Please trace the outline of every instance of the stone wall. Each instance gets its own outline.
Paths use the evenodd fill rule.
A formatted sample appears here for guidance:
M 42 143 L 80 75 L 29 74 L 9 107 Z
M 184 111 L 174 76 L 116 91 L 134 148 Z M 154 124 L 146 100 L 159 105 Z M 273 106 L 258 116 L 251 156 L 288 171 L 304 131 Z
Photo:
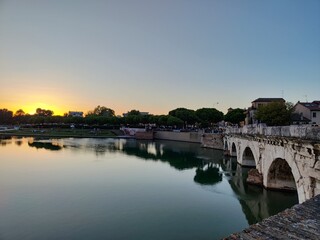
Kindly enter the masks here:
M 202 132 L 179 132 L 161 131 L 157 131 L 155 132 L 154 133 L 154 139 L 166 140 L 181 141 L 186 142 L 201 143 L 202 136 Z
M 231 127 L 226 128 L 226 133 L 229 134 L 242 134 L 255 135 L 274 136 L 289 137 L 305 139 L 314 140 L 320 141 L 320 127 L 318 127 L 307 125 L 300 125 L 282 126 L 268 127 L 263 124 L 255 124 L 253 125 L 245 125 L 245 126 L 241 128 L 237 128 Z
M 218 149 L 222 150 L 224 149 L 223 142 L 223 135 L 221 134 L 212 134 L 206 133 L 202 135 L 202 147 Z

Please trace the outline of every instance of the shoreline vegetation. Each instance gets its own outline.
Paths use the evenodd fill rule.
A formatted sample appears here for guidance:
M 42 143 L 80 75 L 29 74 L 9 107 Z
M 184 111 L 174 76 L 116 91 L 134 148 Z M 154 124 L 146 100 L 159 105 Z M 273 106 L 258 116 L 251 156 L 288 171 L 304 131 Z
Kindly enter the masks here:
M 122 135 L 121 131 L 117 130 L 95 129 L 62 129 L 56 128 L 48 129 L 49 128 L 44 129 L 26 128 L 22 128 L 17 130 L 12 130 L 2 131 L 0 132 L 0 136 L 6 136 L 29 137 L 64 137 L 87 138 L 103 138 L 118 137 Z

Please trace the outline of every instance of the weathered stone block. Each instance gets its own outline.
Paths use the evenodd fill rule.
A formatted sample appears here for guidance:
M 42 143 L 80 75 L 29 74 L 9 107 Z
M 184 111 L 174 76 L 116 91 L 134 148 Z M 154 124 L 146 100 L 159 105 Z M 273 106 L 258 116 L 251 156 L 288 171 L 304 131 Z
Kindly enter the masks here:
M 258 169 L 250 169 L 248 173 L 247 182 L 247 183 L 261 186 L 263 185 L 263 178 L 262 174 L 259 173 Z

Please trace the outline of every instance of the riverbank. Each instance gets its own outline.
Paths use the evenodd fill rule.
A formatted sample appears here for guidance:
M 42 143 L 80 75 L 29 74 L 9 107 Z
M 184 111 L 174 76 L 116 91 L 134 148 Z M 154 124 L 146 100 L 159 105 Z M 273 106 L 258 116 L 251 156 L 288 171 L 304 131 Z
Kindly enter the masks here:
M 7 131 L 1 131 L 0 136 L 36 137 L 42 137 L 49 138 L 56 137 L 61 138 L 65 137 L 84 138 L 135 138 L 139 140 L 166 140 L 182 142 L 198 143 L 202 145 L 202 147 L 223 150 L 223 137 L 221 134 L 217 134 L 197 132 L 179 132 L 165 131 L 143 132 L 138 132 L 133 135 L 126 135 L 120 130 L 92 129 L 77 129 L 55 128 L 41 128 L 37 129 L 33 128 L 23 128 L 21 129 L 11 129 Z
M 117 137 L 118 132 L 117 131 L 101 129 L 67 129 L 53 128 L 39 129 L 27 128 L 25 129 L 13 130 L 0 132 L 0 137 L 3 136 L 8 136 L 29 137 L 71 137 L 80 138 L 84 137 L 93 138 L 98 138 Z

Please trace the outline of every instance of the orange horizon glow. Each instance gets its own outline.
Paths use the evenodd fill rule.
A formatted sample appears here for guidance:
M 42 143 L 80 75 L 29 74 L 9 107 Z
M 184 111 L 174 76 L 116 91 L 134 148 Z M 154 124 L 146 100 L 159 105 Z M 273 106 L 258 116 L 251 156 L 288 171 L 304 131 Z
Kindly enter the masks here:
M 37 102 L 33 103 L 27 103 L 21 104 L 21 105 L 17 103 L 15 104 L 3 104 L 5 105 L 0 107 L 3 108 L 5 108 L 14 113 L 12 114 L 15 114 L 17 110 L 21 109 L 26 113 L 24 114 L 28 114 L 32 115 L 36 113 L 36 109 L 39 108 L 53 111 L 53 115 L 59 115 L 63 116 L 65 112 L 66 113 L 74 110 L 68 110 L 64 108 L 66 107 L 62 107 L 59 105 L 49 104 L 42 102 Z
M 16 104 L 17 105 L 6 104 L 5 106 L 1 106 L 0 108 L 4 108 L 7 109 L 15 114 L 18 110 L 22 109 L 25 113 L 26 114 L 34 115 L 36 113 L 36 109 L 39 108 L 53 111 L 53 115 L 58 116 L 62 116 L 70 111 L 79 111 L 84 113 L 84 116 L 88 111 L 92 111 L 95 107 L 99 105 L 102 106 L 106 106 L 102 104 L 95 105 L 90 108 L 86 109 L 74 107 L 69 107 L 67 106 L 63 107 L 56 105 L 39 102 L 36 103 L 29 103 L 20 105 Z M 126 108 L 125 107 L 115 108 L 109 107 L 115 111 L 115 115 L 118 116 L 128 112 L 134 109 L 142 112 L 146 111 L 147 112 L 149 111 L 142 109 L 132 108 L 125 110 Z M 166 113 L 160 113 L 158 110 L 157 112 L 154 108 L 154 112 L 149 112 L 149 114 L 157 115 L 168 114 Z M 67 107 L 68 109 L 65 108 Z
M 26 113 L 24 114 L 28 114 L 32 115 L 36 113 L 36 109 L 39 108 L 47 110 L 49 110 L 53 111 L 53 115 L 59 115 L 63 116 L 67 111 L 58 107 L 49 104 L 41 103 L 37 103 L 33 104 L 27 104 L 23 106 L 19 107 L 14 107 L 11 109 L 7 109 L 13 111 L 14 114 L 17 110 L 21 109 Z

